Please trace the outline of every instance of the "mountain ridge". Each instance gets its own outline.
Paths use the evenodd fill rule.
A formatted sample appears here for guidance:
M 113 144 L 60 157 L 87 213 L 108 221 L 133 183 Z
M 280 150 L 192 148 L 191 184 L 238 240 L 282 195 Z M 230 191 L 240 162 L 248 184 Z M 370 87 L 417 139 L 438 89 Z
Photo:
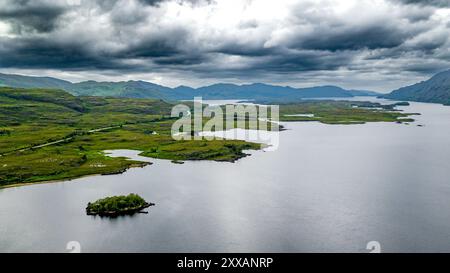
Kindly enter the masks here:
M 0 86 L 23 88 L 49 88 L 62 89 L 74 95 L 81 96 L 104 96 L 134 98 L 150 98 L 168 100 L 187 100 L 197 97 L 203 97 L 203 99 L 231 99 L 254 100 L 268 100 L 273 99 L 289 101 L 311 98 L 334 97 L 376 96 L 381 94 L 372 91 L 358 90 L 349 90 L 336 86 L 329 85 L 300 88 L 296 88 L 288 86 L 282 86 L 259 83 L 244 84 L 220 83 L 194 88 L 182 85 L 172 88 L 140 80 L 136 80 L 113 82 L 100 82 L 91 80 L 75 83 L 50 77 L 37 77 L 18 75 L 4 74 L 0 73 Z
M 450 70 L 447 70 L 436 74 L 429 79 L 415 84 L 397 89 L 386 95 L 382 95 L 381 97 L 389 99 L 423 102 L 440 103 L 446 105 L 450 105 Z

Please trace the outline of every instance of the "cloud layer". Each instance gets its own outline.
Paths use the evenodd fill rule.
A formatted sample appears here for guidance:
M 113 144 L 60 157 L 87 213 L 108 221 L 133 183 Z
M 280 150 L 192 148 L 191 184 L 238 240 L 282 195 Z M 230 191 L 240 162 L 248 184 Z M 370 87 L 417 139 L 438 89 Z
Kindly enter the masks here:
M 416 81 L 439 71 L 450 68 L 450 2 L 443 0 L 418 1 L 408 0 L 286 0 L 274 1 L 254 0 L 242 1 L 220 0 L 64 0 L 0 0 L 0 69 L 4 72 L 24 72 L 57 76 L 72 79 L 143 79 L 170 85 L 185 84 L 199 85 L 218 81 L 283 83 L 295 86 L 318 84 L 340 84 L 346 87 L 385 90 Z

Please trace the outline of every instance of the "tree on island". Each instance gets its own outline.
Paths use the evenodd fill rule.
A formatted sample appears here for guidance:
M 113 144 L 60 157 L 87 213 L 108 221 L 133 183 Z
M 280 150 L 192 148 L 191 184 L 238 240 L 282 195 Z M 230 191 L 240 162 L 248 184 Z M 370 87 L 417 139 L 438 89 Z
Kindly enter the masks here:
M 113 216 L 121 215 L 126 214 L 132 214 L 140 211 L 151 206 L 156 205 L 151 203 L 146 202 L 143 198 L 136 194 L 130 194 L 126 196 L 116 196 L 103 198 L 98 200 L 92 203 L 89 201 L 86 211 L 88 215 Z

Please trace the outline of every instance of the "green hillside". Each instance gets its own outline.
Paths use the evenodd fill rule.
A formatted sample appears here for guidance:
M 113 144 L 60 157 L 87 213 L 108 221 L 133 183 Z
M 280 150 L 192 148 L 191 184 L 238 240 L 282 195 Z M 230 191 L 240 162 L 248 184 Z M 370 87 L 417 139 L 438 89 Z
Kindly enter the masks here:
M 132 149 L 142 151 L 141 155 L 151 157 L 178 161 L 191 160 L 211 160 L 232 162 L 246 156 L 243 150 L 260 149 L 261 145 L 242 141 L 222 140 L 209 141 L 205 140 L 177 141 L 171 137 L 171 127 L 175 120 L 169 116 L 174 105 L 162 100 L 82 96 L 78 97 L 61 90 L 43 89 L 27 89 L 0 87 L 0 187 L 11 185 L 73 178 L 94 174 L 114 174 L 122 172 L 133 166 L 142 166 L 146 163 L 105 156 L 103 151 L 117 149 Z M 368 122 L 403 122 L 412 121 L 407 115 L 394 110 L 394 106 L 386 106 L 380 111 L 380 104 L 356 102 L 334 101 L 311 101 L 280 105 L 280 118 L 284 121 L 316 121 L 328 124 L 358 124 Z M 245 119 L 244 126 L 235 120 L 235 126 L 256 129 Z M 269 123 L 269 128 L 276 124 Z M 312 114 L 307 117 L 301 114 Z M 203 119 L 204 124 L 209 119 Z
M 174 120 L 168 117 L 173 105 L 160 100 L 150 100 L 92 97 L 75 97 L 63 91 L 51 90 L 23 89 L 0 88 L 0 186 L 22 183 L 28 183 L 52 180 L 67 179 L 93 174 L 107 174 L 121 172 L 130 167 L 143 165 L 144 163 L 131 161 L 121 158 L 111 158 L 104 155 L 102 151 L 112 149 L 130 149 L 141 150 L 146 155 L 157 158 L 180 160 L 205 160 L 234 161 L 246 155 L 241 150 L 259 149 L 260 145 L 236 141 L 175 141 L 171 136 L 171 126 Z
M 72 83 L 71 82 L 49 77 L 35 77 L 18 75 L 4 74 L 0 73 L 0 86 L 12 87 L 25 88 L 54 88 L 67 90 L 71 88 Z
M 428 80 L 409 86 L 398 89 L 394 91 L 389 94 L 382 96 L 385 98 L 398 100 L 402 100 L 424 102 L 439 103 L 447 105 L 450 105 L 450 71 L 445 71 L 437 74 Z
M 259 83 L 238 85 L 236 84 L 221 83 L 195 88 L 184 86 L 180 86 L 176 88 L 171 88 L 145 81 L 136 81 L 106 82 L 88 81 L 77 83 L 73 83 L 54 78 L 42 77 L 31 77 L 18 75 L 0 74 L 0 86 L 16 87 L 21 88 L 51 88 L 64 90 L 78 96 L 105 96 L 131 98 L 140 98 L 163 99 L 168 101 L 185 100 L 191 100 L 195 97 L 203 97 L 203 99 L 213 99 L 217 100 L 228 99 L 257 100 L 275 100 L 287 102 L 303 99 L 330 97 L 348 98 L 356 96 L 375 96 L 380 94 L 371 91 L 357 90 L 348 90 L 335 86 L 323 86 L 304 88 L 297 88 Z

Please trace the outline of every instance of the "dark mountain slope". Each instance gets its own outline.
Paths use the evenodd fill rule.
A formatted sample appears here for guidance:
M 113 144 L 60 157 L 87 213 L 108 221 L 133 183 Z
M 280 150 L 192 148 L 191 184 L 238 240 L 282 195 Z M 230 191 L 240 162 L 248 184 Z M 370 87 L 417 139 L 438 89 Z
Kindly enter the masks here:
M 400 100 L 412 101 L 425 102 L 440 103 L 450 105 L 450 70 L 443 72 L 437 74 L 430 79 L 416 84 L 398 89 L 387 95 L 383 96 L 385 98 Z
M 71 82 L 49 77 L 34 77 L 18 75 L 14 75 L 4 74 L 0 73 L 0 86 L 14 87 L 21 88 L 52 88 L 68 90 L 72 86 Z
M 196 97 L 201 97 L 204 99 L 219 99 L 263 100 L 268 101 L 274 100 L 283 101 L 297 101 L 306 98 L 341 97 L 350 97 L 364 95 L 379 95 L 373 92 L 367 91 L 346 90 L 335 86 L 325 86 L 306 88 L 295 88 L 287 86 L 278 86 L 259 83 L 239 85 L 222 83 L 212 85 L 198 88 L 193 88 L 185 86 L 181 86 L 176 88 L 171 88 L 144 81 L 110 82 L 104 82 L 88 81 L 77 83 L 73 83 L 53 78 L 43 77 L 31 77 L 25 76 L 0 74 L 0 86 L 27 88 L 48 88 L 61 89 L 78 96 L 102 96 L 132 98 L 147 98 L 160 99 L 172 101 L 177 100 L 190 100 Z

